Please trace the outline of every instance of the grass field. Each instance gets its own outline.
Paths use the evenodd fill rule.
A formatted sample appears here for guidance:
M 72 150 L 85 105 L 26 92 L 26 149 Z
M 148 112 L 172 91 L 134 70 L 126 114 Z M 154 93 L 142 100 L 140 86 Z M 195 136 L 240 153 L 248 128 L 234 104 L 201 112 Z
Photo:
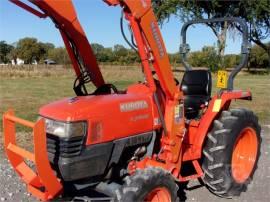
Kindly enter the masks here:
M 1 114 L 9 108 L 13 108 L 18 116 L 32 121 L 36 120 L 39 107 L 52 101 L 66 97 L 72 97 L 74 94 L 72 89 L 74 77 L 73 72 L 70 70 L 58 67 L 55 70 L 43 68 L 38 69 L 34 68 L 23 69 L 17 68 L 13 70 L 0 67 L 0 112 Z M 246 107 L 251 109 L 259 116 L 261 124 L 270 124 L 270 75 L 256 75 L 240 74 L 235 81 L 235 89 L 250 89 L 253 93 L 253 101 L 239 101 L 233 102 L 233 106 L 238 107 Z M 141 68 L 131 67 L 104 66 L 102 70 L 106 80 L 114 84 L 119 88 L 123 89 L 128 85 L 143 79 L 140 69 Z M 177 73 L 176 78 L 181 79 L 181 73 Z M 212 85 L 216 85 L 214 81 Z M 214 89 L 215 93 L 218 90 Z

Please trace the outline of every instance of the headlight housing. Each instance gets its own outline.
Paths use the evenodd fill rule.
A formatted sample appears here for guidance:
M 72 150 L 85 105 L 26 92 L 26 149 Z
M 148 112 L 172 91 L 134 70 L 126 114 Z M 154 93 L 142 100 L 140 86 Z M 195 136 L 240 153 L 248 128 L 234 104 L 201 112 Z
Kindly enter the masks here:
M 77 137 L 86 135 L 87 129 L 87 123 L 86 121 L 74 122 L 62 122 L 49 119 L 45 118 L 46 129 L 46 133 L 57 136 L 61 138 L 66 138 Z

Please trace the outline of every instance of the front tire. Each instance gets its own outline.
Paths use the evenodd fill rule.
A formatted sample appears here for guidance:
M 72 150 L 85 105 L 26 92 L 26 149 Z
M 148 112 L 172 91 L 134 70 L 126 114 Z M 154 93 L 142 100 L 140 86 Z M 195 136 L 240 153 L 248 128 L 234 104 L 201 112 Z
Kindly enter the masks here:
M 143 170 L 137 170 L 134 175 L 125 177 L 125 182 L 120 189 L 116 190 L 116 195 L 117 201 L 124 202 L 143 202 L 145 201 L 150 202 L 154 201 L 159 202 L 174 202 L 178 201 L 177 193 L 178 187 L 170 173 L 167 172 L 160 168 L 147 168 Z
M 204 171 L 204 175 L 203 180 L 209 190 L 215 194 L 222 197 L 227 197 L 238 196 L 247 189 L 247 186 L 251 180 L 256 169 L 258 160 L 260 153 L 260 145 L 261 141 L 260 132 L 260 127 L 258 123 L 258 119 L 253 112 L 245 109 L 235 109 L 228 111 L 223 111 L 219 119 L 214 121 L 211 131 L 208 133 L 206 142 L 203 151 L 203 156 L 202 167 Z

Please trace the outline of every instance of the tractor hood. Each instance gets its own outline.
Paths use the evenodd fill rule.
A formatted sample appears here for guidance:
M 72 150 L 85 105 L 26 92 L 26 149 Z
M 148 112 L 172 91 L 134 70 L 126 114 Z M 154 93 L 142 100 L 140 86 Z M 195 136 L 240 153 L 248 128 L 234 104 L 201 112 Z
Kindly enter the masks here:
M 130 86 L 125 94 L 95 95 L 70 98 L 66 98 L 44 106 L 40 110 L 40 115 L 44 117 L 58 121 L 70 122 L 81 121 L 88 121 L 88 126 L 87 145 L 111 141 L 115 139 L 123 138 L 131 135 L 141 134 L 146 132 L 153 131 L 154 124 L 153 120 L 158 119 L 157 111 L 153 104 L 153 97 L 148 88 L 141 84 L 135 84 L 134 86 Z M 155 123 L 155 127 L 159 127 L 159 121 L 157 126 Z
M 112 116 L 118 114 L 118 113 L 124 113 L 122 108 L 122 112 L 121 111 L 121 107 L 130 107 L 130 109 L 126 109 L 126 111 L 132 111 L 132 107 L 136 110 L 147 111 L 151 110 L 151 101 L 150 96 L 145 95 L 141 94 L 114 94 L 112 95 L 88 96 L 66 98 L 46 105 L 41 108 L 39 114 L 44 117 L 56 120 L 63 121 L 73 121 L 86 120 L 94 118 L 99 118 L 107 116 Z

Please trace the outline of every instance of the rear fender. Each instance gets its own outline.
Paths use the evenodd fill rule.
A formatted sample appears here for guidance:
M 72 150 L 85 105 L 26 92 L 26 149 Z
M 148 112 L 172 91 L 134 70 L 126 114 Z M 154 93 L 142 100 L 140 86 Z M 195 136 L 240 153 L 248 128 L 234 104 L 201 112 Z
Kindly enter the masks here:
M 219 96 L 217 95 L 213 97 L 209 104 L 209 106 L 205 113 L 202 117 L 198 125 L 196 130 L 189 130 L 188 139 L 192 141 L 188 143 L 193 146 L 191 147 L 184 152 L 183 160 L 185 161 L 190 160 L 197 159 L 201 158 L 202 151 L 205 138 L 208 132 L 211 127 L 213 122 L 220 114 L 223 110 L 227 110 L 229 108 L 231 101 L 235 99 L 252 100 L 252 96 L 250 91 L 246 91 L 237 90 L 233 91 L 225 91 Z

